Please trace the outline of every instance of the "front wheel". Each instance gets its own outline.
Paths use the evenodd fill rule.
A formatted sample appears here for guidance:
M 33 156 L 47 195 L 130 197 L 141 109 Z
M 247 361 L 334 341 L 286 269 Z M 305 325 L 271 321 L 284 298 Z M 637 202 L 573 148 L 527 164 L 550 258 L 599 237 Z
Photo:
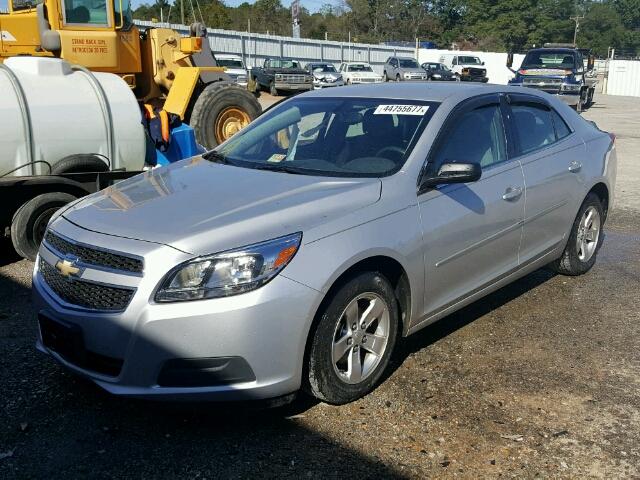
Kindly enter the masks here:
M 396 82 L 400 82 L 401 80 L 401 78 L 399 74 L 397 75 L 396 76 Z
M 209 84 L 199 94 L 192 109 L 189 121 L 190 126 L 194 129 L 197 141 L 206 148 L 211 149 L 225 141 L 247 125 L 261 113 L 261 107 L 256 98 L 247 90 L 232 82 L 223 81 Z
M 574 221 L 566 247 L 561 257 L 549 265 L 552 270 L 564 275 L 574 276 L 581 275 L 589 271 L 595 264 L 597 253 L 602 243 L 603 235 L 604 211 L 599 198 L 591 192 L 583 203 Z
M 48 223 L 52 216 L 59 208 L 76 199 L 76 197 L 70 194 L 61 192 L 51 192 L 39 195 L 29 200 L 18 209 L 13 218 L 11 226 L 11 238 L 15 251 L 24 258 L 34 261 L 36 257 Z
M 356 400 L 373 390 L 388 364 L 397 338 L 399 319 L 399 310 L 393 289 L 386 277 L 377 272 L 365 272 L 352 277 L 334 294 L 322 312 L 311 342 L 307 365 L 308 375 L 307 391 L 317 398 L 332 404 L 343 404 Z

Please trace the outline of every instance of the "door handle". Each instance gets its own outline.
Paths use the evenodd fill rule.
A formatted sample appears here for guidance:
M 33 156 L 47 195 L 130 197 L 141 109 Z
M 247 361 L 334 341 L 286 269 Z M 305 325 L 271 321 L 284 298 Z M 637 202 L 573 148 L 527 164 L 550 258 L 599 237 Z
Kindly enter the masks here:
M 522 194 L 522 188 L 520 187 L 508 187 L 502 197 L 504 201 L 513 201 L 519 199 Z
M 576 173 L 580 171 L 582 167 L 582 165 L 580 162 L 576 161 L 572 161 L 569 165 L 568 170 L 573 173 Z

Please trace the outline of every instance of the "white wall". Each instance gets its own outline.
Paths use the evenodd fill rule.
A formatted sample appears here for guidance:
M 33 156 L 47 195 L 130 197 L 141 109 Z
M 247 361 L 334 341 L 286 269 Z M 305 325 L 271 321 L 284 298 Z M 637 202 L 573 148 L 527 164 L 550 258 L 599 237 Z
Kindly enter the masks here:
M 622 60 L 610 60 L 609 63 L 606 93 L 612 95 L 635 96 L 640 97 L 640 61 Z
M 419 49 L 418 58 L 419 63 L 429 62 L 433 61 L 435 62 L 439 61 L 441 55 L 452 53 L 450 54 L 470 55 L 479 57 L 481 61 L 485 62 L 484 66 L 487 70 L 487 75 L 489 79 L 489 83 L 500 84 L 506 84 L 515 75 L 506 67 L 507 57 L 507 53 L 485 52 L 459 51 L 432 49 Z M 512 69 L 518 69 L 524 58 L 523 54 L 515 54 Z

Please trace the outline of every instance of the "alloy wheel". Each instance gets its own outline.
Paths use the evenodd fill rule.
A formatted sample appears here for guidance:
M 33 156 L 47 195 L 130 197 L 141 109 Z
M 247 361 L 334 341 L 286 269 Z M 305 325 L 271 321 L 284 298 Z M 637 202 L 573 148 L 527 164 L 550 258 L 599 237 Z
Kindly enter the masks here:
M 583 262 L 588 262 L 594 254 L 596 250 L 600 236 L 601 224 L 600 214 L 595 207 L 589 206 L 585 211 L 578 226 L 578 231 L 576 237 L 576 248 L 579 260 Z

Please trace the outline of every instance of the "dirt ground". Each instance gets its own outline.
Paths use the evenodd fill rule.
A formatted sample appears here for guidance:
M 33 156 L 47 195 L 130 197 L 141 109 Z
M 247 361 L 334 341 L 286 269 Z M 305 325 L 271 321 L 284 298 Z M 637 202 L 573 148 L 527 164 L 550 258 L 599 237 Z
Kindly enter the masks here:
M 493 477 L 640 478 L 640 218 L 639 158 L 640 100 L 598 96 L 596 105 L 585 116 L 596 120 L 601 127 L 618 133 L 619 165 L 617 207 L 607 222 L 605 242 L 591 273 L 572 279 L 540 270 L 402 341 L 386 379 L 376 391 L 351 405 L 336 407 L 300 401 L 285 409 L 261 410 L 253 407 L 210 404 L 162 404 L 116 398 L 68 372 L 34 349 L 35 319 L 30 303 L 31 264 L 4 254 L 0 260 L 0 478 L 254 478 L 342 478 L 348 475 L 358 478 Z

